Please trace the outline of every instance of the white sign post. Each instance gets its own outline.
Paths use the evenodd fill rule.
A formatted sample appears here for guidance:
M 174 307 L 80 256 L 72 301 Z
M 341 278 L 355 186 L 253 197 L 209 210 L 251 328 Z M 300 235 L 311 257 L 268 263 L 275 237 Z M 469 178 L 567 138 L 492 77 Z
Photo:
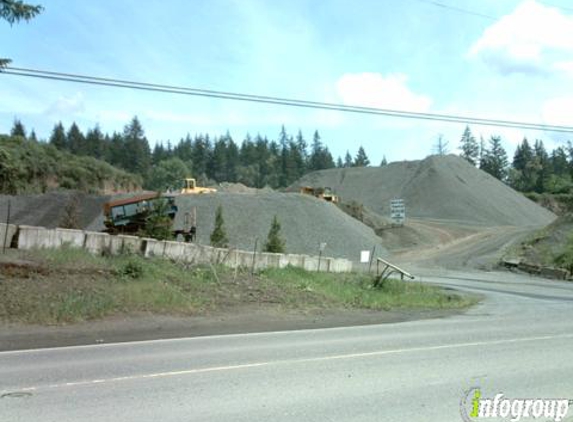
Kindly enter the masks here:
M 368 263 L 370 260 L 370 251 L 368 250 L 362 250 L 360 254 L 360 262 L 363 263 Z
M 401 226 L 404 225 L 405 217 L 406 213 L 405 212 L 405 207 L 403 199 L 392 199 L 390 202 L 391 220 L 392 218 L 393 223 Z

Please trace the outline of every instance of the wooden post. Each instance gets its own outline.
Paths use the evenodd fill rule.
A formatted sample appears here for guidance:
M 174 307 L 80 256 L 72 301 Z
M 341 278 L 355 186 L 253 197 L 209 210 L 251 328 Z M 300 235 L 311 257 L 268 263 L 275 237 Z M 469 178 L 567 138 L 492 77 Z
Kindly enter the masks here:
M 11 200 L 9 199 L 8 198 L 7 214 L 6 225 L 4 238 L 3 247 L 3 253 L 5 253 L 9 227 L 10 221 L 11 204 Z
M 258 242 L 258 238 L 255 238 L 255 244 L 254 248 L 253 253 L 252 267 L 251 274 L 254 275 L 256 258 L 257 248 Z

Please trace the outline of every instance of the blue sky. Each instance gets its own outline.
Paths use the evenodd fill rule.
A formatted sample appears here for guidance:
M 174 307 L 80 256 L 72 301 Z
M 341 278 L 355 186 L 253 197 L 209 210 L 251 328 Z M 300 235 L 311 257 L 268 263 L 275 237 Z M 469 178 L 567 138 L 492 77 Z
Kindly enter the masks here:
M 484 17 L 440 7 L 427 0 L 174 0 L 156 1 L 112 0 L 90 1 L 38 0 L 46 10 L 31 22 L 13 25 L 0 21 L 0 56 L 12 58 L 13 66 L 209 89 L 423 112 L 455 114 L 550 124 L 573 125 L 573 10 L 566 0 L 539 1 L 529 0 L 441 0 L 437 2 L 491 17 Z M 349 151 L 354 155 L 361 144 L 375 165 L 385 155 L 390 161 L 424 158 L 442 134 L 454 153 L 465 125 L 342 113 L 118 89 L 0 75 L 0 132 L 8 132 L 15 117 L 44 139 L 58 120 L 68 125 L 74 120 L 85 130 L 98 124 L 105 133 L 120 130 L 134 114 L 140 118 L 152 146 L 157 141 L 177 141 L 187 133 L 223 134 L 228 130 L 239 143 L 249 131 L 276 139 L 282 123 L 293 136 L 300 129 L 309 141 L 316 128 L 335 157 Z M 550 148 L 562 144 L 569 135 L 470 125 L 476 136 L 501 135 L 510 154 L 523 137 L 543 139 Z

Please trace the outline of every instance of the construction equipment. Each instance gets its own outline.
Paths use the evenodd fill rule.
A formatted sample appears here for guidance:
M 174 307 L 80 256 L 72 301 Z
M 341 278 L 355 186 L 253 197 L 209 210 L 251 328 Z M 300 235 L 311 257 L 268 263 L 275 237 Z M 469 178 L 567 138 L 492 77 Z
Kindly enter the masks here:
M 319 187 L 315 188 L 310 186 L 304 186 L 300 188 L 300 193 L 303 194 L 311 195 L 324 200 L 328 202 L 337 203 L 339 202 L 339 198 L 333 191 L 330 187 Z
M 213 193 L 217 191 L 216 189 L 212 188 L 205 187 L 201 187 L 197 186 L 196 179 L 192 178 L 185 178 L 183 181 L 183 186 L 181 190 L 180 189 L 180 194 L 198 194 Z
M 103 206 L 105 232 L 112 234 L 135 234 L 144 229 L 153 212 L 158 209 L 173 222 L 178 210 L 173 196 L 163 196 L 157 193 L 147 193 L 127 198 L 106 202 Z M 182 236 L 185 241 L 193 241 L 195 237 L 196 231 L 195 218 L 191 220 L 187 214 L 185 217 L 185 228 L 172 231 L 175 237 Z

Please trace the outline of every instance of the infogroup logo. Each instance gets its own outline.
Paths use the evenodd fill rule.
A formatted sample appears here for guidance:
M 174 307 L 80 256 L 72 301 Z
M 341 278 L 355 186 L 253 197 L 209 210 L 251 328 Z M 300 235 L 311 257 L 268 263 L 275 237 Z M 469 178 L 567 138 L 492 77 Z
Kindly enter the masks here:
M 506 398 L 502 392 L 498 393 L 494 396 L 489 398 L 482 397 L 481 389 L 477 387 L 473 387 L 464 394 L 460 402 L 460 410 L 462 418 L 465 422 L 473 422 L 481 419 L 494 418 L 506 419 L 512 422 L 518 422 L 523 419 L 537 419 L 542 418 L 559 422 L 565 418 L 569 410 L 570 400 L 565 398 L 551 399 L 532 398 L 528 399 L 516 398 L 514 399 Z

